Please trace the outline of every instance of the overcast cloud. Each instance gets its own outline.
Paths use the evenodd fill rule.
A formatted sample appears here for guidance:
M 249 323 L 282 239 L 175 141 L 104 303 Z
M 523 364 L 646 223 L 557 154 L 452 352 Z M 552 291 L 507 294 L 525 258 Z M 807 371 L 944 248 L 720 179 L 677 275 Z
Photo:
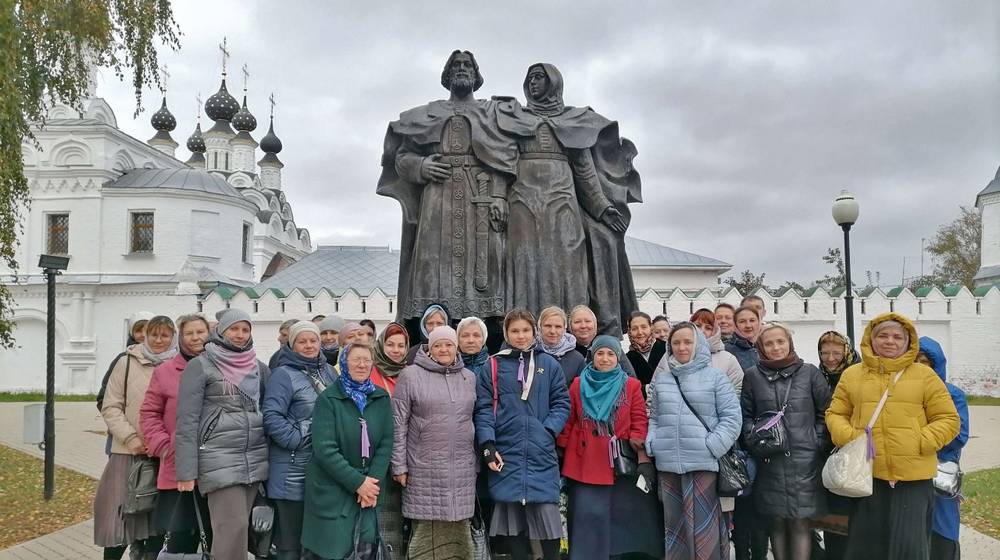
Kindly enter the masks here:
M 567 105 L 587 105 L 621 124 L 621 132 L 636 143 L 645 204 L 634 205 L 630 235 L 719 259 L 766 275 L 772 287 L 787 279 L 807 283 L 829 271 L 819 258 L 843 239 L 829 212 L 834 196 L 846 187 L 860 199 L 862 216 L 852 232 L 855 276 L 877 269 L 885 286 L 899 282 L 905 257 L 907 277 L 919 273 L 921 240 L 958 215 L 959 205 L 970 206 L 1000 165 L 1000 9 L 995 2 L 718 2 L 468 2 L 195 2 L 176 0 L 176 18 L 184 34 L 180 52 L 162 54 L 170 69 L 168 104 L 180 123 L 173 137 L 182 144 L 177 157 L 187 159 L 183 143 L 194 128 L 196 92 L 206 98 L 218 89 L 221 58 L 217 45 L 226 34 L 231 52 L 229 90 L 239 95 L 242 63 L 250 65 L 249 104 L 259 123 L 256 139 L 267 131 L 268 93 L 277 96 L 275 130 L 282 140 L 283 182 L 299 227 L 308 227 L 316 244 L 399 245 L 399 212 L 396 201 L 375 195 L 384 129 L 401 111 L 448 95 L 439 84 L 440 69 L 455 48 L 474 51 L 486 80 L 478 95 L 523 95 L 520 89 L 528 65 L 548 61 L 563 71 Z M 121 128 L 144 141 L 152 135 L 148 110 L 133 121 L 134 103 L 129 88 L 106 76 L 98 90 L 115 108 Z M 159 92 L 146 92 L 146 106 L 158 106 Z

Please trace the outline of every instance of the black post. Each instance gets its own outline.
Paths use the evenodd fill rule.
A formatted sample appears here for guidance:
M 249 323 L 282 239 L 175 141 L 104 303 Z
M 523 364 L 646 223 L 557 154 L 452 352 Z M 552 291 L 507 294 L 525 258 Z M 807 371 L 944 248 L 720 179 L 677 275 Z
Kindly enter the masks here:
M 845 294 L 846 316 L 846 325 L 847 335 L 851 342 L 852 346 L 857 344 L 854 335 L 853 286 L 851 279 L 850 245 L 849 234 L 851 224 L 842 225 L 844 233 L 844 249 L 845 279 L 846 289 Z
M 47 277 L 47 352 L 45 424 L 44 429 L 44 500 L 51 500 L 54 493 L 55 430 L 54 425 L 54 400 L 55 366 L 55 277 L 60 272 L 47 267 L 44 271 Z

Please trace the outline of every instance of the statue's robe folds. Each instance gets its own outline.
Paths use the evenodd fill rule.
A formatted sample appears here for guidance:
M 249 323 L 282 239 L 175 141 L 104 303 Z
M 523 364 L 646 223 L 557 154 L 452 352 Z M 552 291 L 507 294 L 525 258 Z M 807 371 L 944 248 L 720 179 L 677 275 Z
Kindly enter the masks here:
M 571 171 L 574 188 L 567 189 L 562 173 L 551 172 L 560 164 L 536 155 L 521 159 L 517 181 L 511 191 L 511 244 L 517 234 L 515 200 L 529 196 L 526 208 L 548 206 L 558 212 L 570 197 L 575 196 L 583 212 L 578 211 L 585 241 L 586 269 L 550 267 L 548 275 L 540 270 L 550 264 L 539 260 L 537 275 L 572 278 L 587 286 L 588 304 L 597 315 L 599 332 L 618 335 L 623 332 L 624 319 L 638 307 L 628 259 L 624 245 L 624 234 L 613 231 L 599 219 L 608 206 L 617 208 L 627 225 L 631 218 L 628 204 L 642 202 L 640 177 L 631 164 L 637 153 L 633 142 L 619 137 L 618 124 L 605 118 L 588 107 L 566 107 L 557 115 L 537 116 L 513 101 L 497 105 L 499 126 L 505 133 L 521 139 L 520 147 L 534 151 L 556 151 L 545 137 L 551 132 L 567 157 L 566 171 Z M 521 305 L 558 303 L 570 311 L 572 301 L 544 301 L 559 297 L 558 293 L 546 294 L 562 285 L 546 281 L 532 295 L 521 293 L 518 282 L 527 261 L 521 251 L 512 249 L 510 253 L 513 287 L 508 288 L 513 303 Z M 544 223 L 544 227 L 552 229 L 552 238 L 568 240 L 570 250 L 575 252 L 574 232 L 558 228 L 576 228 L 572 220 L 563 220 L 558 223 Z M 543 161 L 550 181 L 548 185 L 536 184 L 544 174 L 538 172 L 539 158 Z M 571 252 L 554 248 L 569 263 L 575 260 Z M 570 289 L 569 297 L 577 298 Z
M 496 122 L 496 101 L 477 100 L 472 102 L 437 101 L 402 113 L 399 120 L 390 123 L 385 140 L 378 194 L 396 199 L 401 203 L 403 217 L 397 315 L 399 319 L 419 318 L 425 307 L 432 303 L 442 304 L 455 316 L 502 317 L 506 311 L 504 284 L 505 247 L 503 233 L 490 225 L 490 205 L 499 199 L 506 201 L 508 186 L 517 171 L 517 146 L 513 140 L 501 133 Z M 443 182 L 427 181 L 421 177 L 420 168 L 425 157 L 440 154 L 439 162 L 451 165 L 452 175 Z

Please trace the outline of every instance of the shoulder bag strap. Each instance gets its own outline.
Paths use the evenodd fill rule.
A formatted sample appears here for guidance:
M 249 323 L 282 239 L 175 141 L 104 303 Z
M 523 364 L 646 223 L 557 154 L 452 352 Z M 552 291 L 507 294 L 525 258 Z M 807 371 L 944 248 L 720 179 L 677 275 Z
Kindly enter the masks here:
M 785 401 L 781 405 L 779 410 L 782 412 L 784 411 L 788 404 L 788 401 L 793 382 L 791 374 L 788 378 L 789 383 L 785 393 L 783 401 Z
M 123 415 L 127 406 L 127 396 L 128 384 L 129 372 L 131 361 L 131 356 L 128 354 L 126 354 L 126 364 L 124 384 L 123 397 Z
M 891 391 L 898 382 L 905 369 L 897 373 L 889 387 L 884 391 L 878 404 L 871 418 L 866 427 L 866 431 L 870 431 L 874 425 L 883 408 L 886 403 Z
M 498 365 L 496 356 L 491 356 L 490 359 L 491 370 L 492 388 L 493 393 L 492 400 L 492 405 L 494 416 L 496 416 L 498 405 Z
M 671 374 L 676 384 L 681 397 L 683 401 L 686 406 L 696 417 L 708 432 L 712 431 L 707 424 L 695 410 L 687 399 L 681 387 L 679 379 L 675 374 Z
M 327 387 L 325 383 L 323 383 L 318 372 L 314 375 L 309 371 L 303 368 L 303 372 L 307 378 L 318 395 L 322 393 Z

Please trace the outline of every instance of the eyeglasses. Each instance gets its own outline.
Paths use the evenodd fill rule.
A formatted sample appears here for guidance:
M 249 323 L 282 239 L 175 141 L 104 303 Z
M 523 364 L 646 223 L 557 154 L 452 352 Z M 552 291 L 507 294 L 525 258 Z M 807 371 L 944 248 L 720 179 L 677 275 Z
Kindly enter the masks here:
M 351 364 L 362 365 L 372 364 L 373 360 L 369 358 L 350 358 L 347 362 Z

